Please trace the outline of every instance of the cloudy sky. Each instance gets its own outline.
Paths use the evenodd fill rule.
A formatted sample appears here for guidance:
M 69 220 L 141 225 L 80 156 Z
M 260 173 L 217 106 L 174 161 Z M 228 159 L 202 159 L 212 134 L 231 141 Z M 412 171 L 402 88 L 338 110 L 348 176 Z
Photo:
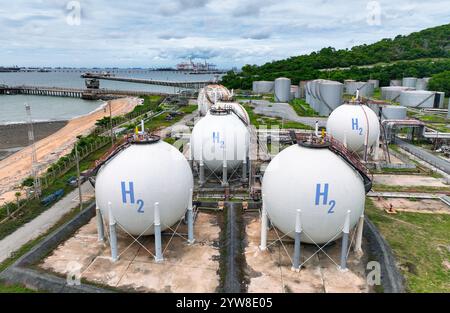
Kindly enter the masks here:
M 0 9 L 0 65 L 37 66 L 104 66 L 135 67 L 172 66 L 189 57 L 206 59 L 223 67 L 240 66 L 248 63 L 260 64 L 273 60 L 311 52 L 326 46 L 345 48 L 364 43 L 371 43 L 387 37 L 392 38 L 399 34 L 406 34 L 426 28 L 449 23 L 450 11 L 448 0 L 386 0 L 376 1 L 354 0 L 154 0 L 145 1 L 129 0 L 19 0 L 9 1 L 3 0 Z

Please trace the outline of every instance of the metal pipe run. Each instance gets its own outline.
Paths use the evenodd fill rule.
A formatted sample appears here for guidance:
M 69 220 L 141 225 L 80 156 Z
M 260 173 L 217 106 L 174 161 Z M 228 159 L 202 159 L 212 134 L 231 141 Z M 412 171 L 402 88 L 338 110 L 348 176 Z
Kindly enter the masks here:
M 294 251 L 293 264 L 291 270 L 294 271 L 299 272 L 300 270 L 301 249 L 301 234 L 302 230 L 301 221 L 301 211 L 299 208 L 296 213 L 295 235 Z
M 154 226 L 155 234 L 154 232 L 155 242 L 155 261 L 157 262 L 161 262 L 163 261 L 162 250 L 161 227 L 160 220 L 160 214 L 159 203 L 155 201 L 154 206 Z
M 193 214 L 192 197 L 193 191 L 191 187 L 190 192 L 188 207 L 187 212 L 188 210 L 188 244 L 192 244 L 195 242 L 194 233 L 194 227 Z
M 116 222 L 114 217 L 112 213 L 111 204 L 111 202 L 108 202 L 109 225 L 111 255 L 112 262 L 116 262 L 118 259 L 117 236 L 116 231 Z
M 103 219 L 101 211 L 99 207 L 97 205 L 96 208 L 96 217 L 97 227 L 98 237 L 98 241 L 104 241 L 104 230 Z
M 348 209 L 345 219 L 343 230 L 341 253 L 340 270 L 342 271 L 346 271 L 347 269 L 347 259 L 348 241 L 349 237 L 350 221 L 350 215 L 351 211 L 349 210 Z

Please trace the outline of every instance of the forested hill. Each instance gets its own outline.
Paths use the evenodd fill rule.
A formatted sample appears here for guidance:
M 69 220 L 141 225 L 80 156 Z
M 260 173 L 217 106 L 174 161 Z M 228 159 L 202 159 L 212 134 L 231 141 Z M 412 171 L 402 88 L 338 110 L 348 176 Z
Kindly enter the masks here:
M 321 49 L 320 51 L 305 55 L 297 56 L 282 60 L 270 62 L 261 66 L 251 65 L 245 65 L 242 69 L 242 73 L 236 74 L 230 73 L 223 78 L 223 83 L 229 87 L 233 88 L 248 87 L 252 80 L 271 80 L 280 76 L 286 76 L 291 78 L 296 82 L 299 80 L 317 78 L 315 77 L 309 77 L 318 70 L 322 69 L 342 67 L 348 67 L 374 64 L 382 62 L 385 63 L 402 60 L 415 60 L 427 58 L 450 58 L 450 24 L 427 29 L 404 36 L 400 35 L 392 39 L 383 39 L 373 44 L 356 46 L 350 49 L 345 49 L 337 50 L 331 47 Z

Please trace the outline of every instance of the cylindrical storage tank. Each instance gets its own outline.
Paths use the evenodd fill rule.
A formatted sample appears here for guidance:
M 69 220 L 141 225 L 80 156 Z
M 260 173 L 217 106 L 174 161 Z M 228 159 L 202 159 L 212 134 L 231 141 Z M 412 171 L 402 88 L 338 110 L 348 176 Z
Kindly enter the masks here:
M 367 146 L 370 147 L 374 145 L 379 137 L 380 131 L 380 127 L 378 118 L 374 111 L 365 105 L 351 104 L 343 104 L 333 111 L 330 115 L 327 122 L 327 133 L 342 143 L 346 143 L 348 149 L 355 152 L 361 152 L 364 150 L 364 146 L 367 136 Z
M 368 79 L 368 83 L 372 84 L 374 89 L 380 88 L 379 87 L 379 80 L 373 79 L 369 80 Z
M 203 160 L 204 164 L 210 171 L 217 172 L 222 171 L 224 156 L 224 148 L 227 162 L 227 171 L 233 170 L 241 165 L 243 161 L 248 156 L 249 138 L 249 132 L 245 125 L 236 115 L 225 110 L 219 110 L 211 109 L 206 116 L 199 120 L 195 125 L 192 131 L 190 142 L 191 152 L 194 160 L 197 161 Z
M 385 100 L 394 101 L 399 101 L 399 98 L 402 91 L 411 90 L 411 89 L 407 87 L 397 86 L 391 86 L 387 87 L 381 87 L 381 98 Z
M 324 110 L 323 107 L 324 105 L 320 98 L 320 83 L 324 80 L 320 79 L 316 79 L 318 80 L 313 80 L 311 86 L 311 92 L 312 96 L 313 108 L 315 111 L 316 112 L 320 114 L 320 112 Z
M 300 98 L 300 93 L 299 86 L 295 85 L 291 85 L 291 93 L 292 97 L 297 99 Z
M 445 92 L 435 92 L 435 95 L 434 108 L 440 108 L 440 109 L 444 108 L 444 106 Z
M 300 81 L 299 86 L 300 99 L 301 98 L 305 98 L 305 94 L 306 92 L 305 90 L 307 81 Z
M 450 120 L 450 98 L 448 104 L 448 109 L 447 118 L 449 118 Z
M 354 80 L 346 80 L 344 81 L 345 93 L 348 94 L 352 94 L 352 95 L 356 93 L 356 81 Z
M 402 81 L 402 86 L 407 87 L 414 88 L 416 87 L 417 79 L 418 78 L 412 77 L 404 77 Z
M 381 109 L 381 116 L 382 120 L 403 120 L 407 118 L 407 108 L 403 106 L 387 105 L 388 106 L 383 106 Z
M 420 90 L 419 91 L 413 90 L 409 90 L 405 91 L 402 91 L 399 98 L 400 105 L 407 107 L 428 108 L 434 108 L 435 93 L 430 91 L 426 91 Z
M 325 116 L 329 115 L 331 112 L 343 103 L 343 91 L 344 85 L 339 82 L 327 80 L 323 80 L 318 83 L 318 97 L 321 102 L 321 106 L 319 112 L 320 115 Z
M 253 92 L 257 94 L 264 94 L 273 93 L 274 91 L 274 82 L 272 81 L 254 81 L 253 84 Z
M 427 79 L 423 78 L 419 79 L 417 79 L 415 89 L 418 90 L 427 90 L 428 86 L 428 82 Z
M 357 82 L 356 85 L 357 89 L 359 89 L 359 96 L 362 97 L 369 97 L 373 96 L 374 90 L 374 85 L 368 82 Z M 355 93 L 356 95 L 356 90 Z
M 234 102 L 217 102 L 213 107 L 213 108 L 220 109 L 232 109 L 235 114 L 237 114 L 248 126 L 250 123 L 250 119 L 248 113 L 245 109 L 240 103 Z
M 120 152 L 100 168 L 96 178 L 95 189 L 96 202 L 104 217 L 108 220 L 109 216 L 109 202 L 113 217 L 126 231 L 133 235 L 150 235 L 154 233 L 154 208 L 155 202 L 159 203 L 161 226 L 163 230 L 173 225 L 183 217 L 187 208 L 190 197 L 190 191 L 193 187 L 193 177 L 189 164 L 183 155 L 173 146 L 163 141 L 158 141 L 153 143 L 137 142 Z
M 283 102 L 285 103 L 290 101 L 291 94 L 290 89 L 291 84 L 291 80 L 287 78 L 281 77 L 282 78 L 277 78 L 275 81 L 274 87 L 275 91 L 275 101 L 278 102 Z
M 264 204 L 269 218 L 275 227 L 292 238 L 295 234 L 295 227 L 297 210 L 301 209 L 302 238 L 302 242 L 321 244 L 339 238 L 348 210 L 350 210 L 350 227 L 353 228 L 356 224 L 364 209 L 365 199 L 365 191 L 362 176 L 341 158 L 326 148 L 309 148 L 294 144 L 277 154 L 267 167 L 265 171 L 262 183 L 262 191 Z
M 390 80 L 390 86 L 402 86 L 402 80 L 392 79 L 394 80 Z

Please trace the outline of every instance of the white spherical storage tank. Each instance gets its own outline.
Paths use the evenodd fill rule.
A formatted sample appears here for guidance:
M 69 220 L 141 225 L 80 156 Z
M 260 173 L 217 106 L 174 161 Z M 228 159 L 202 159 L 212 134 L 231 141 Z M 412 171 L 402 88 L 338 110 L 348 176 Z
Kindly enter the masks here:
M 281 77 L 282 78 L 277 78 L 275 81 L 274 87 L 275 93 L 275 101 L 278 102 L 288 102 L 290 101 L 291 93 L 291 80 L 287 78 Z
M 231 100 L 232 96 L 231 92 L 224 86 L 216 84 L 212 84 L 205 87 L 200 90 L 197 100 L 198 110 L 201 116 L 204 116 L 206 113 L 214 103 L 216 101 L 225 100 L 223 101 Z
M 225 150 L 227 165 L 227 171 L 230 171 L 241 165 L 244 159 L 248 157 L 249 137 L 249 133 L 246 126 L 236 114 L 228 111 L 211 109 L 206 116 L 199 120 L 194 127 L 191 136 L 190 144 L 193 160 L 197 161 L 202 160 L 208 169 L 215 172 L 222 171 L 222 167 L 224 158 L 224 148 Z
M 367 137 L 367 146 L 370 147 L 376 143 L 380 133 L 380 127 L 378 118 L 374 111 L 365 105 L 351 104 L 343 104 L 334 110 L 330 115 L 327 122 L 327 133 L 335 139 L 342 143 L 346 143 L 348 149 L 355 152 L 360 152 L 364 150 L 364 145 Z
M 95 189 L 96 202 L 102 213 L 104 218 L 108 219 L 110 202 L 111 212 L 117 223 L 132 235 L 150 235 L 154 233 L 154 229 L 152 225 L 154 221 L 154 208 L 155 202 L 159 203 L 161 226 L 162 230 L 173 225 L 183 217 L 187 209 L 191 191 L 193 187 L 193 176 L 188 162 L 183 155 L 173 146 L 163 141 L 159 141 L 152 143 L 134 143 L 119 153 L 100 168 L 96 178 Z
M 245 109 L 240 103 L 234 102 L 218 102 L 212 107 L 219 109 L 232 109 L 247 125 L 250 124 L 250 119 L 248 113 Z
M 269 218 L 274 226 L 293 239 L 294 235 L 297 208 L 301 210 L 301 223 L 304 234 L 302 238 L 302 242 L 322 244 L 334 239 L 339 239 L 348 209 L 350 212 L 350 228 L 355 226 L 364 209 L 365 199 L 365 192 L 364 183 L 361 175 L 338 156 L 326 148 L 309 148 L 298 145 L 293 145 L 280 152 L 269 164 L 265 171 L 262 183 L 262 191 L 264 204 Z

